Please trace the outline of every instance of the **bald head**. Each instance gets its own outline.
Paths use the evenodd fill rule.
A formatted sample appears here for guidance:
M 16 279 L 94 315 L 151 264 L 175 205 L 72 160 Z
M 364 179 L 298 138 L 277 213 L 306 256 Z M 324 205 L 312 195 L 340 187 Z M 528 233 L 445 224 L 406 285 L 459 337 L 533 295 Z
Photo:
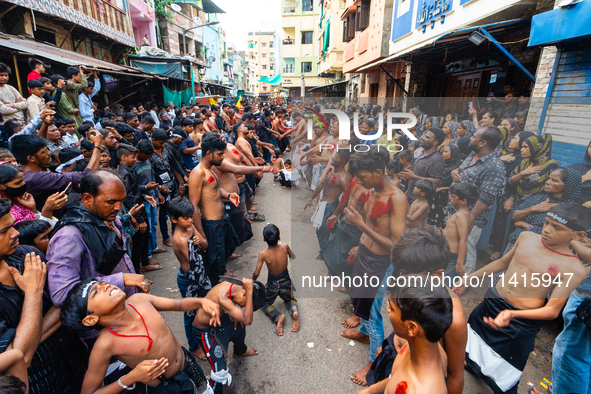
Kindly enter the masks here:
M 116 173 L 109 169 L 100 169 L 91 172 L 83 177 L 81 181 L 80 186 L 82 197 L 81 202 L 84 206 L 101 220 L 106 221 L 114 221 L 122 207 L 123 200 L 126 196 L 126 192 L 124 184 L 120 177 Z

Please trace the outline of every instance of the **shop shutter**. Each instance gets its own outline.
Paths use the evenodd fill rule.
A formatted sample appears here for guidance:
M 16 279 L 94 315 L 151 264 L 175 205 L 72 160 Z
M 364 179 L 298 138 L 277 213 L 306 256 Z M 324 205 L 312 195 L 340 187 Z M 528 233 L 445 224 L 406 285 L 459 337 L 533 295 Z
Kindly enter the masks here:
M 543 133 L 553 134 L 553 142 L 552 157 L 559 162 L 561 166 L 565 166 L 582 161 L 587 147 L 591 138 L 591 48 L 580 48 L 562 51 L 560 57 L 544 124 Z

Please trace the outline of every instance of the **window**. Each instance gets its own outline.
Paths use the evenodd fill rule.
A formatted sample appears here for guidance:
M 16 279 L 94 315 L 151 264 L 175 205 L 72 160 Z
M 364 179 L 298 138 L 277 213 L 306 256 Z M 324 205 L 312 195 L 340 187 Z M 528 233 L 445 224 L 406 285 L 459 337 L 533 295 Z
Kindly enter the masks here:
M 313 0 L 303 0 L 302 3 L 302 11 L 313 11 Z
M 301 72 L 304 73 L 308 73 L 312 72 L 312 63 L 310 62 L 302 62 L 301 65 Z
M 313 36 L 313 32 L 311 31 L 307 31 L 309 32 L 302 32 L 302 44 L 312 44 Z
M 274 70 L 274 65 L 272 64 L 270 64 L 270 70 Z
M 351 40 L 356 37 L 355 36 L 355 31 L 356 25 L 355 18 L 356 14 L 354 13 L 350 13 L 347 17 L 347 40 Z
M 284 71 L 284 73 L 289 74 L 293 73 L 294 71 L 294 65 L 292 64 L 285 64 Z
M 264 52 L 262 55 L 263 60 L 264 59 L 266 58 L 266 54 Z
M 270 41 L 269 43 L 269 47 L 272 48 L 274 48 L 274 41 Z
M 265 70 L 266 70 L 267 65 L 266 67 L 266 65 L 262 65 L 262 69 Z
M 266 47 L 266 43 L 261 43 L 261 45 L 264 49 Z
M 356 16 L 356 31 L 362 31 L 366 29 L 369 25 L 370 11 L 370 0 L 361 0 L 361 5 L 357 7 Z

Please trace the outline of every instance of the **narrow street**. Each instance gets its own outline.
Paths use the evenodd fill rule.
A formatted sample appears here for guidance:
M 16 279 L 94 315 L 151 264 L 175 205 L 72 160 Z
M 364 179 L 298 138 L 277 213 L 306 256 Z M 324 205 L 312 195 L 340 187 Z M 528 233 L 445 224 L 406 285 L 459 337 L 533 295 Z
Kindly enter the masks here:
M 289 191 L 281 188 L 278 183 L 274 183 L 272 174 L 266 174 L 257 191 L 258 211 L 264 215 L 268 221 L 253 224 L 254 237 L 236 251 L 241 257 L 231 261 L 228 266 L 237 276 L 250 278 L 256 265 L 258 252 L 267 247 L 262 238 L 262 230 L 268 222 L 277 225 L 281 232 L 281 241 L 289 244 L 296 255 L 290 266 L 290 273 L 296 289 L 301 319 L 301 330 L 295 334 L 290 331 L 291 319 L 287 315 L 283 339 L 275 335 L 275 327 L 262 311 L 255 312 L 253 325 L 247 328 L 246 343 L 259 351 L 259 355 L 248 358 L 230 360 L 229 367 L 233 378 L 230 387 L 224 389 L 224 393 L 233 394 L 266 393 L 283 394 L 316 392 L 321 393 L 356 393 L 361 387 L 353 383 L 348 377 L 364 366 L 368 356 L 369 346 L 358 342 L 351 346 L 349 340 L 340 336 L 341 322 L 352 314 L 352 307 L 347 296 L 324 289 L 301 289 L 301 275 L 318 276 L 327 274 L 325 264 L 316 258 L 318 251 L 317 237 L 309 220 L 314 208 L 303 211 L 303 207 L 310 193 L 302 187 Z M 551 378 L 551 352 L 555 336 L 560 332 L 561 323 L 547 322 L 538 335 L 535 351 L 530 357 L 519 387 L 519 394 L 525 394 L 529 391 L 528 381 L 537 385 L 543 378 Z M 148 273 L 147 277 L 153 280 L 152 294 L 165 297 L 180 298 L 176 277 L 178 263 L 172 251 L 156 256 L 164 261 L 165 269 Z M 187 346 L 181 313 L 169 312 L 162 314 L 176 336 L 183 345 Z M 492 393 L 489 387 L 465 371 L 465 393 L 476 394 Z M 466 316 L 482 299 L 471 294 L 472 298 L 463 299 Z M 386 336 L 392 331 L 384 302 L 382 312 Z M 274 305 L 279 311 L 288 314 L 279 297 Z M 199 362 L 205 373 L 209 373 L 210 367 L 207 362 Z M 266 284 L 267 271 L 264 267 L 259 280 Z

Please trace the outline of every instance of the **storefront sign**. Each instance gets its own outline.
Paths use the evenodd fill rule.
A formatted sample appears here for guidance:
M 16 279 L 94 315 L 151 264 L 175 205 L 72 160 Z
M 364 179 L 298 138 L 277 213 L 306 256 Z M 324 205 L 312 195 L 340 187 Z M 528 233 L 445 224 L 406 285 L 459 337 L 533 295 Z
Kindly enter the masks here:
M 424 0 L 422 7 L 418 10 L 417 27 L 422 26 L 422 32 L 425 33 L 427 26 L 427 24 L 431 23 L 431 28 L 433 29 L 436 21 L 440 16 L 442 25 L 445 20 L 445 13 L 451 10 L 450 0 Z

